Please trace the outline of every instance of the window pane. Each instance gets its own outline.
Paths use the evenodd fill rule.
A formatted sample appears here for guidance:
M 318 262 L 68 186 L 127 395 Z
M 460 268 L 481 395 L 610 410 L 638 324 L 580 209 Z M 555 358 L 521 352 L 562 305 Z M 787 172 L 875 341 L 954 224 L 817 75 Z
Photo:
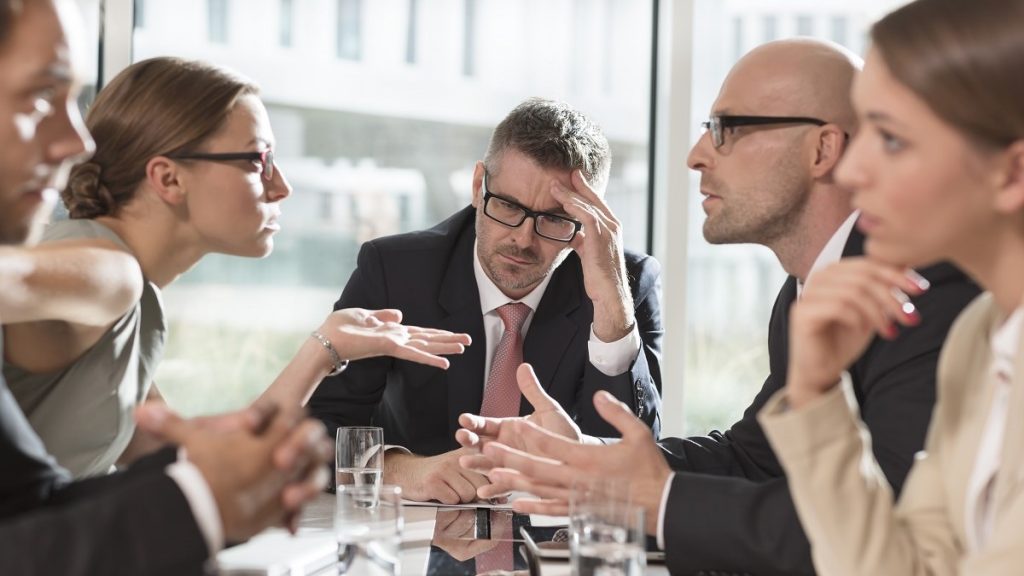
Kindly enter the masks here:
M 134 33 L 134 59 L 165 55 L 204 59 L 215 53 L 217 62 L 239 70 L 260 84 L 277 139 L 277 163 L 295 189 L 285 202 L 274 254 L 263 260 L 211 255 L 164 291 L 170 330 L 169 344 L 156 381 L 173 406 L 191 414 L 238 407 L 263 390 L 333 306 L 353 269 L 359 244 L 377 236 L 430 227 L 470 203 L 472 167 L 484 154 L 492 128 L 518 103 L 531 95 L 566 100 L 599 122 L 609 139 L 614 156 L 607 200 L 623 224 L 627 247 L 644 250 L 647 236 L 648 160 L 652 3 L 633 0 L 600 1 L 600 11 L 571 0 L 536 2 L 493 0 L 475 3 L 475 75 L 464 76 L 463 44 L 464 2 L 418 3 L 417 26 L 421 37 L 414 64 L 407 61 L 408 20 L 394 17 L 405 1 L 341 2 L 329 0 L 294 1 L 294 26 L 303 33 L 290 49 L 264 40 L 266 31 L 278 30 L 276 0 L 253 0 L 253 9 L 230 11 L 231 35 L 226 44 L 211 47 L 209 39 L 182 33 L 207 9 L 201 0 L 178 0 L 172 3 L 149 2 L 148 26 Z M 344 8 L 355 14 L 362 27 L 359 60 L 339 60 L 336 52 L 339 21 L 322 16 Z M 564 22 L 587 22 L 568 35 Z
M 279 40 L 282 47 L 290 47 L 292 44 L 292 37 L 294 25 L 293 23 L 294 15 L 294 5 L 293 0 L 280 0 Z
M 215 43 L 226 43 L 228 40 L 228 23 L 229 19 L 228 0 L 208 0 L 208 34 L 210 42 Z
M 337 5 L 337 54 L 339 58 L 351 60 L 360 60 L 362 51 L 362 0 L 338 0 Z
M 774 254 L 764 247 L 749 245 L 710 246 L 702 236 L 704 213 L 700 205 L 701 195 L 694 193 L 689 206 L 689 238 L 687 278 L 687 310 L 684 414 L 688 434 L 703 434 L 714 429 L 726 429 L 740 417 L 768 375 L 767 330 L 772 304 L 786 276 Z M 774 11 L 760 0 L 716 0 L 700 4 L 695 25 L 694 50 L 693 118 L 706 118 L 725 75 L 738 57 L 735 47 L 741 45 L 742 21 L 751 14 L 761 23 L 762 41 L 794 35 L 811 35 L 836 40 L 837 26 L 848 27 L 855 37 L 864 37 L 871 22 L 904 0 L 875 0 L 863 3 L 852 3 L 841 0 L 794 0 Z M 831 30 L 814 29 L 815 18 L 832 22 Z M 691 190 L 699 190 L 699 175 L 692 173 Z M 698 126 L 693 126 L 693 142 L 701 135 Z

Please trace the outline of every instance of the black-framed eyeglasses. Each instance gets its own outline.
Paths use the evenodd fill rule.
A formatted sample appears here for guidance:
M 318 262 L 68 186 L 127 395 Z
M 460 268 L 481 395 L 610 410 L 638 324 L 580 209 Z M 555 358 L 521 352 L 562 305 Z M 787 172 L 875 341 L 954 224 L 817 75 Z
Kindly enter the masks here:
M 274 153 L 270 148 L 262 151 L 248 152 L 214 153 L 179 153 L 167 155 L 168 158 L 182 160 L 198 160 L 218 162 L 237 161 L 243 161 L 258 162 L 260 165 L 261 177 L 266 181 L 270 181 L 273 179 L 274 167 Z
M 724 144 L 724 131 L 729 128 L 744 126 L 759 126 L 781 124 L 813 124 L 817 126 L 822 126 L 829 123 L 819 118 L 795 116 L 760 116 L 738 115 L 719 115 L 710 117 L 709 120 L 701 123 L 702 128 L 710 132 L 712 136 L 712 142 L 715 148 L 721 148 Z
M 566 243 L 571 242 L 582 227 L 582 223 L 565 217 L 544 212 L 534 211 L 512 200 L 494 194 L 489 191 L 487 185 L 487 175 L 485 170 L 483 181 L 483 190 L 484 214 L 503 225 L 514 228 L 522 225 L 528 217 L 533 218 L 534 230 L 539 236 L 552 240 Z

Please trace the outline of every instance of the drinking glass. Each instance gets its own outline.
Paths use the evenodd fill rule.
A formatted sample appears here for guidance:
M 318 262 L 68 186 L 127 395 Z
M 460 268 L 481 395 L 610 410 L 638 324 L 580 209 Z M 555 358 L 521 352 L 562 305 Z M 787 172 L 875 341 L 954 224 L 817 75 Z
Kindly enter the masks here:
M 570 551 L 571 573 L 575 576 L 641 576 L 645 570 L 646 562 L 644 522 L 644 512 L 642 508 L 631 504 L 628 500 L 628 484 L 615 481 L 589 481 L 572 485 L 570 496 Z
M 351 485 L 360 486 L 367 485 L 380 487 L 382 479 L 382 468 L 384 447 L 382 427 L 338 427 L 336 435 L 336 486 Z
M 400 550 L 403 522 L 400 486 L 366 484 L 365 485 L 339 484 L 337 490 L 334 530 L 338 545 L 339 573 L 363 576 L 396 576 L 401 573 L 400 560 Z

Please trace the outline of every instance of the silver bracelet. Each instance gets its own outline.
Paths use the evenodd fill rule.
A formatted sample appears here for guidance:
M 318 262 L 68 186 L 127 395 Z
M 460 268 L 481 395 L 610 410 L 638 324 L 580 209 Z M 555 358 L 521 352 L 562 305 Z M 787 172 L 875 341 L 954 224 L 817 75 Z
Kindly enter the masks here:
M 346 369 L 349 364 L 349 360 L 343 360 L 337 352 L 328 338 L 317 331 L 312 331 L 311 336 L 317 340 L 330 355 L 333 365 L 333 369 L 327 376 L 329 377 L 338 375 Z

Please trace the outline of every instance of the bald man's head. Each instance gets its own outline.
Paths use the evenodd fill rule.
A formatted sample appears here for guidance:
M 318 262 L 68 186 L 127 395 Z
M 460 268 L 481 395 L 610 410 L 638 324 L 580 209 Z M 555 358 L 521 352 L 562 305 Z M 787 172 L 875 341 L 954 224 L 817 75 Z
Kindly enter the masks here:
M 857 120 L 851 103 L 850 92 L 855 74 L 861 69 L 863 62 L 859 57 L 837 44 L 811 39 L 786 39 L 767 43 L 759 46 L 742 57 L 731 70 L 722 85 L 714 110 L 715 114 L 749 114 L 783 116 L 810 116 L 837 124 L 848 134 L 855 133 Z
M 763 44 L 742 57 L 728 74 L 710 113 L 715 120 L 715 136 L 705 134 L 691 150 L 687 165 L 701 173 L 701 193 L 707 197 L 702 206 L 707 216 L 703 229 L 705 238 L 712 243 L 756 243 L 772 247 L 781 258 L 786 246 L 801 244 L 811 228 L 820 235 L 850 213 L 849 196 L 834 185 L 833 171 L 858 124 L 850 99 L 851 85 L 862 61 L 838 45 L 809 39 L 791 39 Z M 797 121 L 774 121 L 779 117 L 799 117 Z M 761 117 L 756 119 L 728 118 L 737 116 Z

